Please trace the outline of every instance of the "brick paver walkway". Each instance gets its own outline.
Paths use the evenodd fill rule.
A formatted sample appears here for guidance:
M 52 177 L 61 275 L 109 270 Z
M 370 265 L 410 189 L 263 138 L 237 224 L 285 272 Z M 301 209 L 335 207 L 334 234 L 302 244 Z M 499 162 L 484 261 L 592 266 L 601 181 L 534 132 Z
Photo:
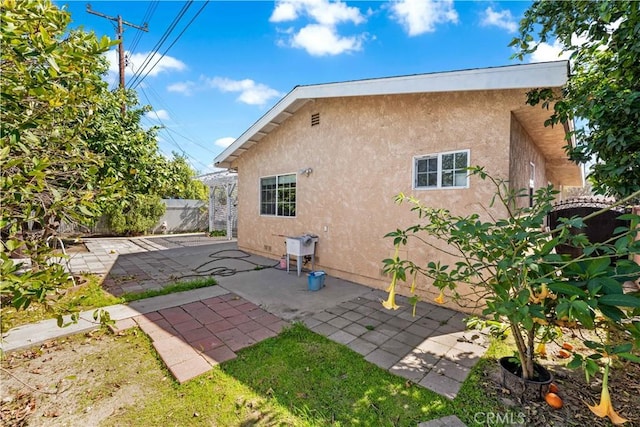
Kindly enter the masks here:
M 207 372 L 213 366 L 236 357 L 237 351 L 270 337 L 276 336 L 288 323 L 248 301 L 232 293 L 222 295 L 178 306 L 158 310 L 121 321 L 115 327 L 123 329 L 137 324 L 152 340 L 153 345 L 165 364 L 177 380 L 181 383 Z

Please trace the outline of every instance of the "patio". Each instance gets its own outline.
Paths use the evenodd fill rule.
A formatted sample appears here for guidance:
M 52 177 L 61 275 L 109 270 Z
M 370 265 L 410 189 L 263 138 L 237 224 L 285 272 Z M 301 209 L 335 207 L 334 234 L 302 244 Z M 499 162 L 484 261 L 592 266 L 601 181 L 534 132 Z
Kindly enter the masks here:
M 137 239 L 93 239 L 86 242 L 89 252 L 74 254 L 70 263 L 74 272 L 87 271 L 105 274 L 105 285 L 115 293 L 149 289 L 191 277 L 214 276 L 220 285 L 180 293 L 146 299 L 107 308 L 116 323 L 116 330 L 137 325 L 151 337 L 155 348 L 176 379 L 181 383 L 207 371 L 217 364 L 235 357 L 237 351 L 276 334 L 291 322 L 300 321 L 314 331 L 347 346 L 378 366 L 451 399 L 455 397 L 470 370 L 486 349 L 486 337 L 476 331 L 465 331 L 462 313 L 420 301 L 414 317 L 406 298 L 398 297 L 399 310 L 387 311 L 380 303 L 387 293 L 330 276 L 326 278 L 325 287 L 315 292 L 309 291 L 306 276 L 280 270 L 275 261 L 238 251 L 235 243 L 194 235 Z M 94 328 L 92 313 L 82 313 L 80 323 L 60 330 L 52 320 L 15 328 L 6 334 L 1 348 L 5 351 L 27 347 L 46 340 Z

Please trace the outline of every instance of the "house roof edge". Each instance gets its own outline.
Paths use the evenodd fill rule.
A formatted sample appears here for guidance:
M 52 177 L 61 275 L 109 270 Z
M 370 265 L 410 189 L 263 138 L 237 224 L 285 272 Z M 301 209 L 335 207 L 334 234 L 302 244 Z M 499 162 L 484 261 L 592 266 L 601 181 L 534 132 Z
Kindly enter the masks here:
M 565 60 L 557 61 L 510 65 L 452 71 L 348 81 L 343 82 L 296 86 L 213 160 L 216 167 L 231 167 L 232 161 L 292 115 L 308 101 L 319 98 L 358 96 L 391 95 L 399 94 L 511 89 L 518 89 L 542 87 L 561 87 L 567 82 L 569 74 L 569 62 Z

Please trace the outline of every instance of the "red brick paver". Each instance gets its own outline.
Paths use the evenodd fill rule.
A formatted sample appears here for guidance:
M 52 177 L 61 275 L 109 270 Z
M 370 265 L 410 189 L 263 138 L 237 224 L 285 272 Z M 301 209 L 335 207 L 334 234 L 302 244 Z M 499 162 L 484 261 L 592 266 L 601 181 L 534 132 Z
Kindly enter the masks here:
M 216 365 L 236 357 L 236 352 L 267 338 L 277 335 L 288 323 L 271 314 L 254 304 L 232 293 L 161 310 L 133 318 L 142 330 L 149 335 L 156 350 L 178 382 L 182 383 L 206 372 Z

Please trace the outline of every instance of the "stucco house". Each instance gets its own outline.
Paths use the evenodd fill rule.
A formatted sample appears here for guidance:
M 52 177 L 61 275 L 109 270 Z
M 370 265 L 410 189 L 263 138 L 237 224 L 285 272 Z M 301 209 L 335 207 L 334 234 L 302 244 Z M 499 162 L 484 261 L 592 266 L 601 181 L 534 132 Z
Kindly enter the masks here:
M 243 250 L 278 260 L 285 252 L 284 236 L 296 236 L 307 233 L 318 235 L 315 264 L 328 274 L 380 289 L 387 288 L 389 279 L 382 271 L 382 260 L 393 255 L 392 241 L 383 237 L 387 232 L 416 223 L 416 217 L 406 205 L 398 206 L 393 199 L 400 192 L 415 195 L 433 207 L 444 207 L 460 214 L 483 211 L 481 205 L 487 207 L 494 190 L 484 181 L 467 176 L 464 167 L 481 164 L 491 175 L 507 178 L 515 188 L 537 188 L 551 184 L 561 190 L 583 184 L 582 169 L 568 160 L 562 147 L 567 144 L 563 127 L 544 127 L 550 111 L 526 105 L 526 92 L 533 88 L 549 87 L 559 89 L 567 82 L 569 66 L 567 61 L 551 62 L 373 79 L 295 87 L 215 159 L 216 166 L 238 171 L 238 247 Z M 423 247 L 409 247 L 405 256 L 430 258 L 436 255 Z M 425 298 L 436 294 L 424 283 L 418 287 Z

